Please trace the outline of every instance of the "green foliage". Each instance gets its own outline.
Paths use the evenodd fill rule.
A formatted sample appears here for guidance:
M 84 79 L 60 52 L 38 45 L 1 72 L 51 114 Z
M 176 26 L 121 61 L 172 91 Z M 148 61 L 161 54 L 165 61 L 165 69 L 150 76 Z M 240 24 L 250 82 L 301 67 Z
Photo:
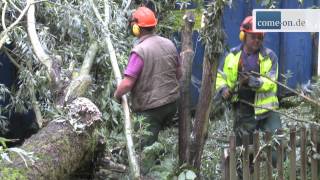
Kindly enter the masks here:
M 7 148 L 6 142 L 13 142 L 13 140 L 11 140 L 4 138 L 0 137 L 0 180 L 15 180 L 17 179 L 22 180 L 27 179 L 22 170 L 18 170 L 14 168 L 4 166 L 7 164 L 5 163 L 12 163 L 11 159 L 9 154 L 13 152 L 14 153 L 20 156 L 26 164 L 27 159 L 28 160 L 32 161 L 37 158 L 33 157 L 33 153 L 30 153 L 18 148 Z
M 276 4 L 280 2 L 279 0 L 256 0 L 257 2 L 261 4 L 261 6 L 271 9 L 273 9 L 277 7 Z
M 293 77 L 293 72 L 290 71 L 290 69 L 288 70 L 287 71 L 285 74 L 280 74 L 280 75 L 282 78 L 282 83 L 286 85 L 288 84 L 288 80 Z
M 318 79 L 312 86 L 312 90 L 310 94 L 311 98 L 312 99 L 318 101 L 316 102 L 320 102 L 320 80 Z M 310 113 L 314 115 L 312 120 L 316 122 L 320 122 L 320 113 L 319 109 L 320 107 L 314 104 L 311 104 L 310 102 L 311 109 Z
M 147 131 L 147 127 L 148 128 L 150 124 L 146 122 L 145 121 L 145 117 L 141 116 L 139 116 L 133 115 L 132 117 L 135 131 L 134 134 L 134 138 L 139 139 L 141 137 L 151 135 L 151 132 Z M 140 143 L 139 141 L 138 144 Z
M 224 42 L 225 34 L 222 25 L 222 18 L 224 5 L 225 5 L 223 0 L 217 0 L 219 1 L 215 1 L 209 5 L 204 13 L 205 18 L 204 22 L 206 25 L 201 31 L 201 37 L 203 42 L 206 46 L 205 50 L 205 54 L 207 54 L 209 59 L 214 60 L 218 60 L 220 56 L 224 51 Z
M 158 20 L 158 24 L 156 29 L 158 34 L 160 34 L 166 37 L 170 37 L 175 30 L 175 26 L 174 25 L 176 21 L 177 20 L 173 18 L 174 16 L 173 11 L 172 13 L 173 8 L 174 10 L 175 0 L 153 0 L 157 12 L 156 12 Z
M 11 140 L 1 137 L 0 138 L 0 145 L 1 145 L 3 150 L 7 148 L 6 143 L 6 142 L 10 142 Z
M 193 180 L 197 177 L 195 173 L 193 171 L 189 170 L 184 170 L 183 173 L 182 171 L 178 177 L 178 180 Z
M 146 167 L 150 169 L 147 175 L 155 179 L 168 180 L 176 178 L 179 174 L 176 173 L 179 171 L 178 164 L 178 158 L 176 153 L 177 151 L 177 133 L 176 129 L 171 128 L 164 131 L 161 131 L 159 135 L 159 140 L 151 146 L 147 147 L 145 151 L 146 152 L 143 152 L 150 156 L 148 157 L 155 160 L 149 164 L 153 166 L 151 167 Z
M 192 11 L 195 15 L 195 22 L 194 29 L 200 29 L 201 24 L 202 10 L 202 1 L 199 0 L 195 1 L 191 1 L 198 4 L 197 9 L 187 10 L 186 9 L 187 5 L 191 2 L 189 0 L 185 0 L 183 1 L 177 1 L 179 2 L 171 1 L 164 4 L 163 3 L 162 1 L 155 1 L 159 10 L 159 20 L 158 31 L 162 34 L 167 37 L 171 36 L 173 32 L 175 32 L 179 31 L 183 23 L 183 15 L 184 15 L 186 11 Z M 174 9 L 175 3 L 179 4 L 180 8 L 181 9 Z
M 3 167 L 2 168 L 0 164 L 0 180 L 27 180 L 27 178 L 21 171 L 14 168 Z
M 175 159 L 169 158 L 164 158 L 164 156 L 161 160 L 161 163 L 153 166 L 151 169 L 150 176 L 154 177 L 156 179 L 160 179 L 167 180 L 174 179 L 175 175 L 173 174 L 174 172 L 173 170 L 175 169 L 177 165 L 176 161 L 173 160 Z
M 195 30 L 199 30 L 201 27 L 202 10 L 200 10 L 194 9 L 196 10 L 175 10 L 171 12 L 172 16 L 168 17 L 169 18 L 168 21 L 173 22 L 172 27 L 174 31 L 179 31 L 181 29 L 181 25 L 185 23 L 184 22 L 183 17 L 186 12 L 187 11 L 192 11 L 195 16 L 195 23 L 194 28 Z
M 8 131 L 7 127 L 8 127 L 7 117 L 3 116 L 2 114 L 3 114 L 7 113 L 6 108 L 5 108 L 1 106 L 0 107 L 0 134 L 4 134 Z M 0 102 L 5 102 L 9 95 L 9 102 L 12 99 L 10 91 L 2 84 L 0 84 Z
M 164 147 L 161 143 L 157 142 L 156 142 L 151 145 L 152 146 L 145 147 L 141 153 L 141 157 L 142 171 L 146 171 L 146 172 L 150 170 L 151 168 L 158 169 L 157 167 L 152 167 L 155 166 L 156 166 L 156 161 L 161 154 L 162 153 L 164 152 Z
M 36 3 L 37 33 L 44 49 L 57 60 L 59 65 L 61 65 L 61 89 L 65 88 L 71 80 L 71 74 L 79 70 L 86 52 L 92 40 L 99 41 L 100 48 L 91 72 L 94 82 L 85 95 L 93 100 L 99 107 L 103 114 L 103 118 L 109 128 L 117 128 L 121 131 L 122 123 L 121 107 L 112 100 L 113 92 L 116 85 L 114 79 L 107 49 L 105 45 L 105 35 L 103 27 L 94 14 L 91 5 L 89 1 L 65 1 L 59 0 L 55 1 L 43 2 Z M 45 119 L 52 119 L 65 113 L 55 105 L 57 97 L 53 87 L 50 87 L 47 71 L 34 55 L 26 28 L 21 23 L 12 30 L 9 35 L 12 42 L 14 42 L 14 49 L 10 52 L 14 60 L 19 64 L 18 75 L 18 86 L 10 91 L 11 98 L 10 103 L 7 107 L 1 107 L 1 112 L 25 112 L 31 108 L 31 98 L 35 95 L 40 104 L 41 112 Z M 110 1 L 110 19 L 109 27 L 113 44 L 117 52 L 118 62 L 122 71 L 127 61 L 127 59 L 133 39 L 128 37 L 127 24 L 127 20 L 122 10 L 122 2 Z M 7 24 L 12 23 L 19 14 L 18 10 L 10 4 L 7 10 L 14 15 L 7 19 Z M 108 16 L 104 14 L 104 1 L 95 1 L 104 19 Z M 12 1 L 19 9 L 24 9 L 25 3 L 21 1 Z M 61 57 L 61 61 L 57 57 L 57 55 Z

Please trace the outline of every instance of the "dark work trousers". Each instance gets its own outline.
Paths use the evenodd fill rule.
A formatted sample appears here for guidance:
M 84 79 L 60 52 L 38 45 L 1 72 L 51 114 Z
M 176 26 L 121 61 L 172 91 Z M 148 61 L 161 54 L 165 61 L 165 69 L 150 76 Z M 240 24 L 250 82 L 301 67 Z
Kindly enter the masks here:
M 158 140 L 158 135 L 160 130 L 163 130 L 166 125 L 169 125 L 177 111 L 177 102 L 173 102 L 153 109 L 149 109 L 141 112 L 137 112 L 135 113 L 139 116 L 143 116 L 144 118 L 144 122 L 148 124 L 149 124 L 146 129 L 146 130 L 150 132 L 150 135 L 146 135 L 142 137 L 141 138 L 141 147 L 143 150 L 143 147 L 152 145 L 154 142 Z
M 255 130 L 265 131 L 269 131 L 274 134 L 276 130 L 281 128 L 281 121 L 279 113 L 275 112 L 269 112 L 265 114 L 263 118 L 259 119 L 260 120 L 255 119 L 254 115 L 241 115 L 237 108 L 234 108 L 235 118 L 234 126 L 234 130 L 236 137 L 236 142 L 237 146 L 243 145 L 242 144 L 242 139 L 241 139 L 244 134 L 248 134 L 249 136 L 249 141 L 251 145 L 253 142 L 253 134 Z M 274 150 L 272 153 L 272 161 L 273 167 L 276 167 L 276 153 Z

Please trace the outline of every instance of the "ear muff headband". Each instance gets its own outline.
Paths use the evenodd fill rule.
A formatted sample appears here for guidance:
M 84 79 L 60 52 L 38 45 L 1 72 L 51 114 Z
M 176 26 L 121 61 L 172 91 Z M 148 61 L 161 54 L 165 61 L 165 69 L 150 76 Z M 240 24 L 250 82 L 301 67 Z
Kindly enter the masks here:
M 140 34 L 140 28 L 137 24 L 133 24 L 132 28 L 132 32 L 134 36 L 139 36 Z
M 239 36 L 240 41 L 242 41 L 242 43 L 245 39 L 245 32 L 244 31 L 240 31 Z

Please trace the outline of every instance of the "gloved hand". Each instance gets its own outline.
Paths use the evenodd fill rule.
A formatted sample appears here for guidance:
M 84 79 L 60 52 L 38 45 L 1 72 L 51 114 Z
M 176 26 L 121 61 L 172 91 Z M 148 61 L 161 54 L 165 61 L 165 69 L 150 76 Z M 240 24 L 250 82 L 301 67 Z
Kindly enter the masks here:
M 226 100 L 230 98 L 231 97 L 231 93 L 229 89 L 229 88 L 226 87 L 222 89 L 222 96 L 224 100 Z
M 217 100 L 221 99 L 226 100 L 230 98 L 231 96 L 231 91 L 227 88 L 229 87 L 223 87 L 218 90 L 218 91 L 215 95 L 213 99 L 214 101 Z
M 248 86 L 255 89 L 260 88 L 262 85 L 262 81 L 258 78 L 251 75 L 250 75 L 248 79 Z
M 240 87 L 245 87 L 243 86 L 247 87 L 248 85 L 249 80 L 249 76 L 246 72 L 242 72 L 238 74 L 240 75 L 239 78 L 239 83 Z
M 223 87 L 219 89 L 216 93 L 213 98 L 213 107 L 217 107 L 221 105 L 224 101 L 228 100 L 231 96 L 231 94 L 230 90 L 226 87 Z

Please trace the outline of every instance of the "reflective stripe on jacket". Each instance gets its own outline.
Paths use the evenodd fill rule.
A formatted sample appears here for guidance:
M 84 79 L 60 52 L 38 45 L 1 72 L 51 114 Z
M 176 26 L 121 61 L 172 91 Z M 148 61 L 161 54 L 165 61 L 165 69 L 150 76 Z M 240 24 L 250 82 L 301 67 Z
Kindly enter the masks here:
M 261 48 L 259 55 L 260 74 L 263 76 L 258 77 L 262 83 L 261 87 L 254 90 L 256 91 L 255 96 L 254 104 L 258 107 L 264 107 L 262 108 L 255 108 L 255 115 L 260 115 L 265 113 L 269 111 L 269 110 L 263 108 L 273 109 L 277 109 L 279 106 L 278 99 L 276 95 L 277 89 L 277 84 L 265 77 L 268 77 L 273 80 L 276 81 L 278 77 L 278 59 L 274 52 L 267 48 Z M 232 91 L 236 91 L 237 86 L 238 82 L 238 67 L 241 54 L 242 50 L 241 45 L 240 45 L 232 49 L 231 48 L 231 52 L 227 54 L 223 61 L 220 65 L 218 71 L 216 83 L 216 88 L 219 89 L 227 87 Z M 231 98 L 234 102 L 238 100 L 237 95 Z

